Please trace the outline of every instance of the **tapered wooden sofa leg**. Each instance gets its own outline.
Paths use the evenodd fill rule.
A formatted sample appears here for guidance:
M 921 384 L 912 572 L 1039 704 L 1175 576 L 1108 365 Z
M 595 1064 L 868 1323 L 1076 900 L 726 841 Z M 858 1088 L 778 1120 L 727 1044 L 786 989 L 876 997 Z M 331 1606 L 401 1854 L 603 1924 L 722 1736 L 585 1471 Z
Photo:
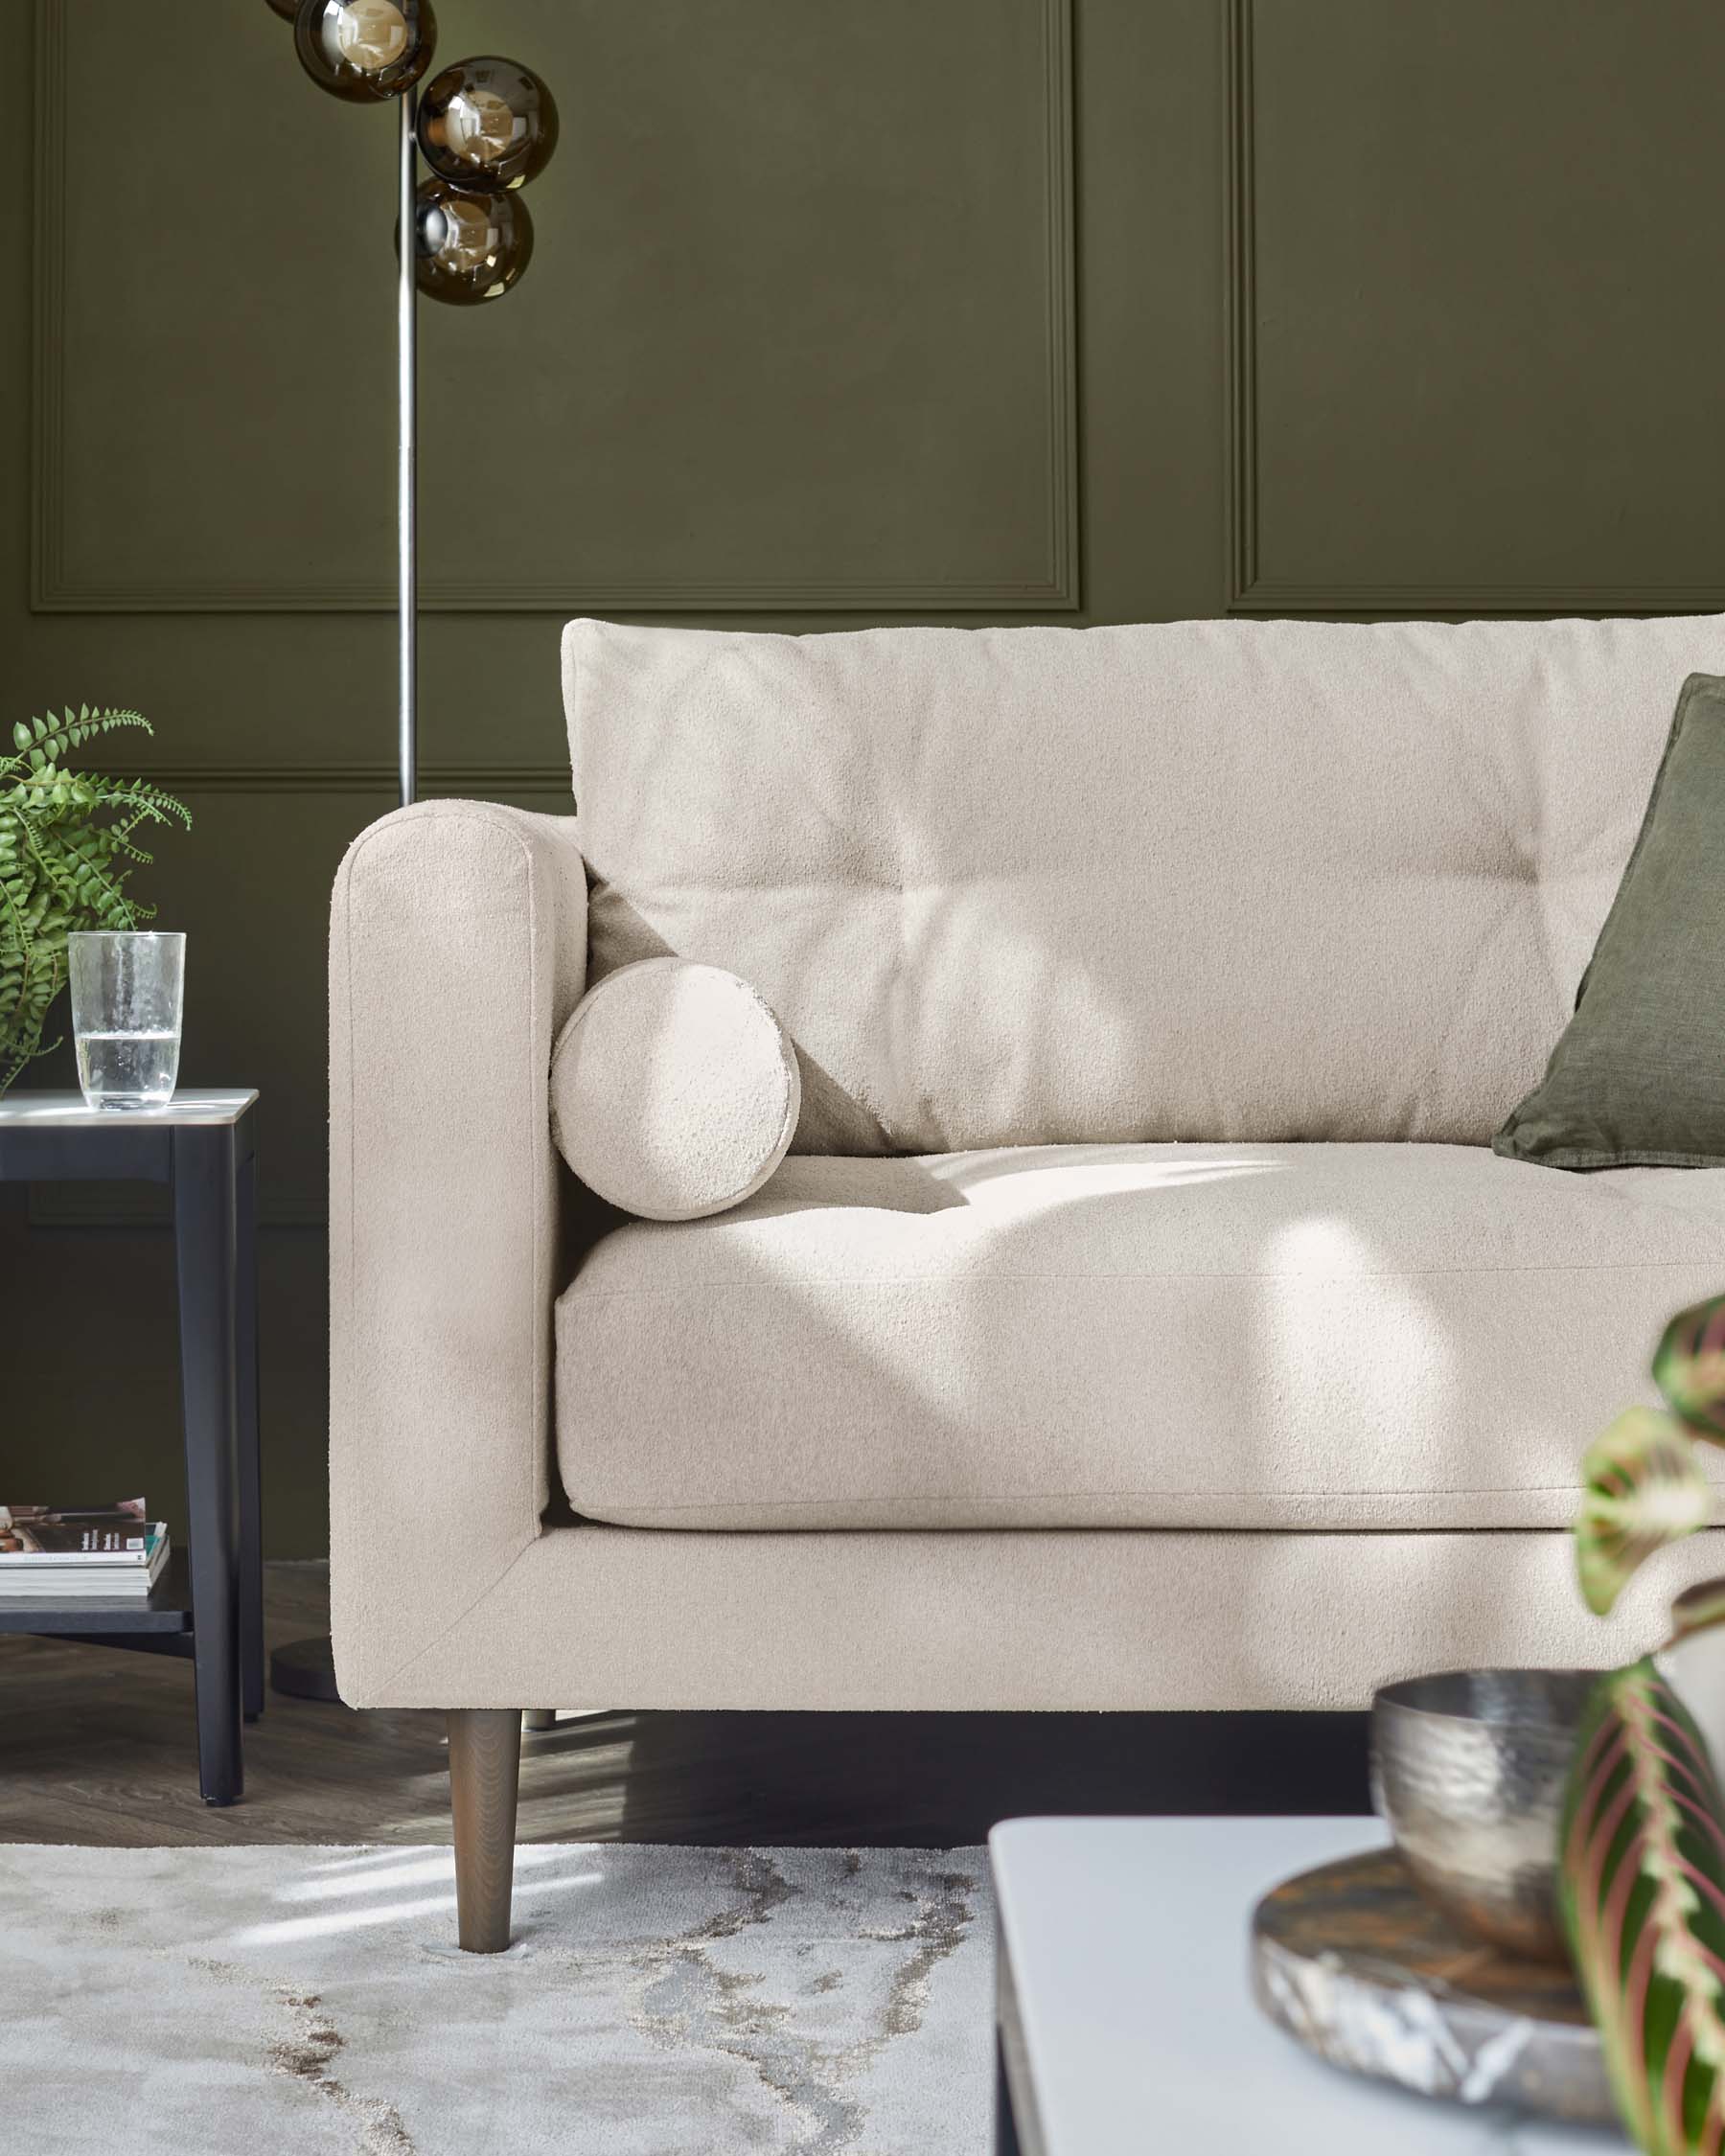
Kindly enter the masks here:
M 448 1712 L 448 1753 L 455 1855 L 459 1945 L 473 1953 L 499 1953 L 509 1944 L 521 1727 L 520 1709 L 461 1709 Z
M 527 1733 L 541 1733 L 552 1730 L 556 1727 L 557 1713 L 555 1709 L 531 1709 L 522 1711 L 522 1727 Z

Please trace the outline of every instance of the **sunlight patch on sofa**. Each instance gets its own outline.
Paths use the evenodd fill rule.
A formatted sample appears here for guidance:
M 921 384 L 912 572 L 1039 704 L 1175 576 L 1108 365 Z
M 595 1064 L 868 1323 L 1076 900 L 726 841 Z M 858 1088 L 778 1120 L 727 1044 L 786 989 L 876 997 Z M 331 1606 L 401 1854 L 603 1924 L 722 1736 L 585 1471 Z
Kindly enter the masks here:
M 1278 1418 L 1313 1434 L 1326 1423 L 1351 1434 L 1350 1451 L 1361 1486 L 1392 1487 L 1406 1467 L 1399 1459 L 1411 1416 L 1427 1428 L 1451 1426 L 1460 1378 L 1453 1346 L 1413 1276 L 1386 1268 L 1386 1257 L 1354 1226 L 1334 1216 L 1315 1215 L 1286 1224 L 1270 1238 L 1265 1271 L 1276 1277 L 1265 1317 L 1271 1396 L 1278 1402 Z

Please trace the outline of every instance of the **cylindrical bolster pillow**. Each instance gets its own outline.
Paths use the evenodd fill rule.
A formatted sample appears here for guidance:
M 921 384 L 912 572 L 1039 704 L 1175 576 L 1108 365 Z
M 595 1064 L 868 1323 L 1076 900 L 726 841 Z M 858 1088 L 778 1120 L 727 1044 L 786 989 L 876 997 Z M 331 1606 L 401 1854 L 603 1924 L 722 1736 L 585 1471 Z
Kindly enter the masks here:
M 800 1111 L 800 1079 L 794 1051 L 773 1013 L 751 985 L 726 971 L 670 955 L 638 961 L 609 975 L 584 998 L 565 1024 L 555 1046 L 549 1079 L 554 1142 L 574 1173 L 598 1195 L 624 1210 L 653 1220 L 689 1220 L 722 1211 L 750 1196 L 773 1173 L 789 1147 Z

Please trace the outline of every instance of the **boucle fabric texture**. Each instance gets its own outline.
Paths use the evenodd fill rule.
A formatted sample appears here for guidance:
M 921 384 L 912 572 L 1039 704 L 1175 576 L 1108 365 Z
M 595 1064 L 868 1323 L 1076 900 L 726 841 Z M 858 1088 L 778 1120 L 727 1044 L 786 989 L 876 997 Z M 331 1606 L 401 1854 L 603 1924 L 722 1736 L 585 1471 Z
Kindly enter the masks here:
M 355 839 L 335 879 L 331 933 L 331 1498 L 333 1628 L 338 1679 L 345 1688 L 424 1654 L 538 1537 L 550 1490 L 551 1311 L 564 1261 L 559 1258 L 559 1160 L 550 1139 L 547 1077 L 553 1038 L 585 988 L 586 880 L 571 819 L 469 802 L 429 802 L 393 813 Z
M 1361 1707 L 1387 1677 L 1460 1663 L 1622 1661 L 1662 1636 L 1665 1595 L 1723 1568 L 1714 1537 L 1694 1537 L 1604 1625 L 1580 1609 L 1563 1532 L 1058 1529 L 723 1533 L 545 1522 L 552 1490 L 553 1303 L 613 1263 L 640 1363 L 659 1355 L 678 1310 L 706 1324 L 671 1252 L 712 1234 L 716 1297 L 759 1267 L 774 1273 L 775 1326 L 830 1358 L 809 1375 L 823 1427 L 841 1425 L 851 1387 L 893 1403 L 885 1448 L 859 1456 L 912 1500 L 991 1491 L 1040 1504 L 1108 1465 L 1247 1514 L 1327 1487 L 1326 1527 L 1350 1486 L 1401 1521 L 1440 1494 L 1444 1459 L 1467 1473 L 1443 1499 L 1526 1519 L 1571 1470 L 1467 1374 L 1497 1369 L 1514 1412 L 1576 1363 L 1609 1409 L 1631 1397 L 1648 1341 L 1641 1321 L 1714 1286 L 1713 1176 L 1567 1179 L 1479 1155 L 1491 1185 L 1408 1182 L 1389 1198 L 1314 1173 L 1298 1218 L 1243 1196 L 1284 1171 L 1098 1195 L 1078 1158 L 1071 1204 L 1039 1204 L 1031 1182 L 933 1208 L 808 1185 L 799 1227 L 773 1197 L 844 1165 L 793 1160 L 739 1211 L 698 1224 L 631 1224 L 580 1273 L 548 1109 L 552 1043 L 586 987 L 589 875 L 599 969 L 674 952 L 748 978 L 787 1021 L 803 1065 L 801 1145 L 835 1155 L 1199 1137 L 1226 1147 L 1318 1138 L 1483 1139 L 1537 1076 L 1622 873 L 1680 678 L 1721 667 L 1719 622 L 1373 627 L 1201 623 L 1149 631 L 884 631 L 800 640 L 578 628 L 568 645 L 588 863 L 575 820 L 457 802 L 401 811 L 357 839 L 336 883 L 331 939 L 332 1534 L 336 1669 L 356 1705 L 962 1708 Z M 1270 1375 L 1220 1479 L 1175 1480 L 1199 1452 L 1165 1422 L 1186 1365 Z M 1009 1417 L 987 1482 L 954 1383 L 998 1404 L 992 1342 L 1036 1397 L 1039 1352 L 1072 1381 L 1046 1431 Z M 596 1363 L 556 1371 L 562 1411 L 613 1414 L 621 1326 L 583 1306 Z M 1397 1371 L 1419 1464 L 1392 1473 L 1391 1411 L 1357 1372 L 1356 1334 Z M 1356 1484 L 1322 1465 L 1315 1434 L 1336 1402 L 1359 1404 L 1364 1434 L 1327 1440 Z M 857 1324 L 832 1320 L 834 1241 L 855 1240 Z M 756 1502 L 759 1435 L 729 1484 L 694 1501 Z M 1136 1296 L 1144 1307 L 1164 1373 L 1113 1323 Z M 627 1238 L 666 1243 L 656 1314 Z M 939 1484 L 897 1444 L 897 1424 L 935 1434 Z M 775 1462 L 790 1479 L 832 1456 L 816 1428 Z M 1301 1273 L 1286 1256 L 1329 1236 L 1352 1258 Z M 684 1392 L 672 1423 L 693 1453 L 709 1403 Z M 1623 1209 L 1560 1218 L 1530 1184 Z M 1183 1277 L 1159 1217 L 1175 1202 L 1190 1250 Z M 1059 1330 L 1083 1306 L 1087 1355 L 1069 1354 Z M 1565 1292 L 1535 1282 L 1567 1238 Z M 1457 1437 L 1456 1400 L 1474 1402 L 1483 1434 Z M 918 1367 L 896 1329 L 925 1330 L 933 1351 Z M 890 1159 L 881 1172 L 941 1181 L 929 1163 Z M 1144 1384 L 1136 1450 L 1119 1403 Z
M 564 673 L 581 836 L 592 874 L 593 974 L 665 951 L 724 967 L 754 983 L 786 1025 L 804 1060 L 799 1153 L 932 1153 L 1025 1142 L 1412 1140 L 1484 1143 L 1541 1073 L 1623 869 L 1685 676 L 1725 670 L 1725 621 L 1696 619 L 1378 624 L 1213 621 L 1084 630 L 899 628 L 794 636 L 576 622 L 564 631 Z
M 1685 683 L 1637 841 L 1580 989 L 1576 1013 L 1553 1051 L 1543 1081 L 1514 1111 L 1493 1141 L 1498 1152 L 1559 1168 L 1588 1170 L 1636 1163 L 1680 1167 L 1725 1165 L 1725 680 L 1696 674 Z
M 623 1211 L 655 1221 L 687 1221 L 710 1215 L 746 1200 L 769 1179 L 789 1148 L 801 1102 L 796 1058 L 776 1018 L 749 984 L 722 969 L 666 957 L 638 961 L 610 975 L 589 991 L 565 1024 L 555 1046 L 549 1079 L 552 1133 L 566 1164 L 598 1195 Z
M 558 1304 L 557 1431 L 562 1479 L 578 1512 L 618 1524 L 678 1528 L 1117 1526 L 1353 1530 L 1565 1526 L 1575 1513 L 1578 1450 L 1636 1394 L 1669 1312 L 1725 1286 L 1725 1170 L 1680 1178 L 1651 1169 L 1564 1179 L 1469 1146 L 1035 1147 L 889 1161 L 794 1158 L 746 1207 L 688 1227 L 626 1227 L 599 1242 Z
M 1668 1597 L 1725 1570 L 1725 1531 L 1699 1533 L 1641 1571 L 1607 1621 L 1590 1616 L 1576 1590 L 1572 1538 L 1556 1531 L 1383 1534 L 1110 1530 L 699 1534 L 584 1525 L 545 1531 L 501 1574 L 467 1571 L 471 1603 L 446 1632 L 422 1623 L 419 1652 L 400 1668 L 389 1662 L 390 1642 L 371 1632 L 348 1641 L 343 1691 L 354 1705 L 444 1708 L 557 1700 L 561 1706 L 815 1710 L 1365 1709 L 1381 1684 L 1429 1669 L 1499 1665 L 1609 1666 L 1636 1658 L 1668 1635 Z M 446 1518 L 434 1497 L 421 1518 Z

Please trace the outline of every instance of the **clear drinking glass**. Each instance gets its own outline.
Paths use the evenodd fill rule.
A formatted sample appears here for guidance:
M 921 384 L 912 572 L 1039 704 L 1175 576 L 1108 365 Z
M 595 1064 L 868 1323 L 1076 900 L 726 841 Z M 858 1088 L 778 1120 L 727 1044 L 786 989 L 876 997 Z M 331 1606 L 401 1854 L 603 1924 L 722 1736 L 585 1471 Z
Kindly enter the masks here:
M 67 935 L 74 1032 L 80 1083 L 87 1105 L 93 1109 L 133 1110 L 163 1106 L 172 1097 L 176 1083 L 181 1037 L 185 937 L 184 932 L 126 931 L 80 931 Z

